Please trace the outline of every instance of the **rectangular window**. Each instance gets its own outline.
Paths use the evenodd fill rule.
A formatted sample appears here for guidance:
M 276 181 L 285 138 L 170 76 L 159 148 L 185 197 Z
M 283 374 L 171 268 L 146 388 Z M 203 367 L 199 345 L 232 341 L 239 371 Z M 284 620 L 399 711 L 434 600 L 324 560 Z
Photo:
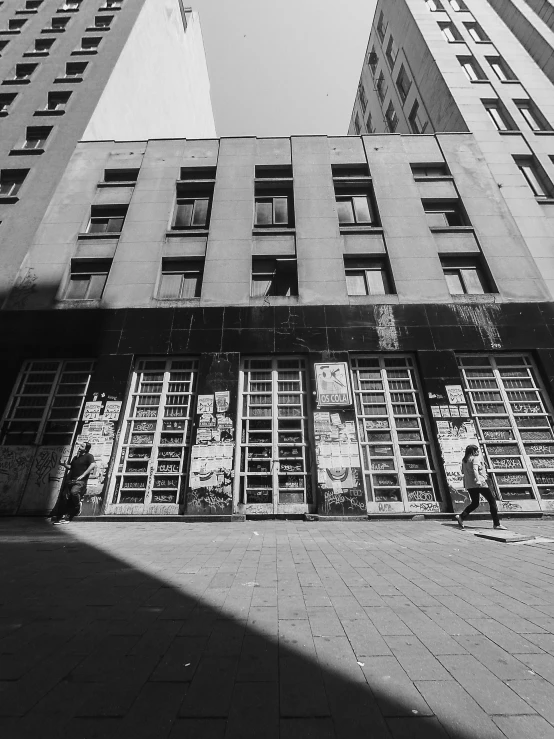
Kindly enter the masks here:
M 381 258 L 377 259 L 366 259 L 345 257 L 345 272 L 348 295 L 354 296 L 359 295 L 380 295 L 392 293 L 391 284 L 385 259 Z
M 449 177 L 449 172 L 445 164 L 440 163 L 438 164 L 423 164 L 411 165 L 411 168 L 415 179 L 420 178 Z
M 498 56 L 494 57 L 485 57 L 498 79 L 502 81 L 513 81 L 518 80 L 509 66 L 502 57 Z
M 176 203 L 171 230 L 207 229 L 209 225 L 215 178 L 215 168 L 181 168 L 180 175 L 181 179 L 176 186 Z
M 57 12 L 75 12 L 79 10 L 82 0 L 67 0 L 60 8 Z
M 119 441 L 116 458 L 118 462 L 111 478 L 108 497 L 109 504 L 173 504 L 184 503 L 184 496 L 187 480 L 190 447 L 193 442 L 192 425 L 194 418 L 198 364 L 196 359 L 175 357 L 170 358 L 157 358 L 139 359 L 136 364 L 126 404 L 123 428 Z
M 288 297 L 298 295 L 297 263 L 295 258 L 275 258 L 271 259 L 254 257 L 252 265 L 251 297 L 279 296 Z
M 385 83 L 384 72 L 381 70 L 376 83 L 376 89 L 380 102 L 383 103 L 386 95 L 387 89 Z
M 382 43 L 384 40 L 387 29 L 387 24 L 385 23 L 384 16 L 383 12 L 381 10 L 379 17 L 377 27 L 377 32 Z
M 104 16 L 95 16 L 95 25 L 86 30 L 98 31 L 102 31 L 109 30 L 114 17 L 110 16 L 102 15 Z
M 262 194 L 256 195 L 255 202 L 255 226 L 260 227 L 287 227 L 292 226 L 293 220 L 292 215 L 291 196 L 287 194 L 280 194 L 273 196 Z
M 64 113 L 69 101 L 72 92 L 50 92 L 48 94 L 47 103 L 44 110 L 50 112 Z
M 182 230 L 192 228 L 207 228 L 209 220 L 210 202 L 210 197 L 200 197 L 198 198 L 179 198 L 177 199 L 172 229 L 177 230 Z
M 87 230 L 87 233 L 92 234 L 110 233 L 119 234 L 122 230 L 128 207 L 127 205 L 105 205 L 101 206 L 92 206 L 91 211 L 91 215 Z
M 106 283 L 111 264 L 111 260 L 94 260 L 84 261 L 72 260 L 71 273 L 64 297 L 67 300 L 100 300 Z
M 34 41 L 33 47 L 29 51 L 24 54 L 24 56 L 47 56 L 55 41 L 55 39 L 47 39 L 39 38 Z
M 478 23 L 473 21 L 474 22 L 465 22 L 464 24 L 470 37 L 476 42 L 491 42 L 487 35 L 482 28 Z
M 41 5 L 43 0 L 26 0 L 24 11 L 23 9 L 16 12 L 20 13 L 24 12 L 27 13 L 33 13 L 33 14 L 37 12 Z
M 490 118 L 497 130 L 504 131 L 517 130 L 517 128 L 500 100 L 496 99 L 496 100 L 483 101 L 484 106 Z
M 366 123 L 366 129 L 368 133 L 374 133 L 375 130 L 372 123 L 372 115 L 370 111 L 367 116 Z
M 359 115 L 360 114 L 356 113 L 354 123 L 354 127 L 356 135 L 360 135 L 361 133 L 361 127 Z
M 444 36 L 449 43 L 455 43 L 463 40 L 461 35 L 455 24 L 451 22 L 445 22 L 443 23 L 439 23 L 439 27 L 441 30 Z
M 0 56 L 9 43 L 9 40 L 4 40 L 0 39 Z
M 480 66 L 473 56 L 465 56 L 463 57 L 458 57 L 458 60 L 467 77 L 471 81 L 475 81 L 486 80 L 487 78 Z
M 490 292 L 487 279 L 480 263 L 479 259 L 471 259 L 441 258 L 444 275 L 451 295 L 478 294 L 482 294 Z
M 434 202 L 424 201 L 423 204 L 427 219 L 428 224 L 430 228 L 462 227 L 467 225 L 467 221 L 461 207 L 460 203 L 456 202 Z
M 532 100 L 528 99 L 524 100 L 513 100 L 525 121 L 531 130 L 536 131 L 550 131 L 553 129 L 542 113 Z
M 455 12 L 459 12 L 468 11 L 467 7 L 463 1 L 464 0 L 449 0 L 450 4 L 452 8 Z
M 29 83 L 34 73 L 38 67 L 38 64 L 17 64 L 14 73 L 13 77 L 3 82 L 3 84 L 11 83 L 12 84 L 24 84 Z
M 444 11 L 444 8 L 442 3 L 441 0 L 425 0 L 425 2 L 429 11 L 432 12 Z
M 215 181 L 216 175 L 216 167 L 199 167 L 181 167 L 180 172 L 180 179 L 182 182 L 186 181 L 211 180 Z
M 188 260 L 184 259 L 178 260 L 164 259 L 162 265 L 162 273 L 158 291 L 158 299 L 188 299 L 200 297 L 204 265 L 203 260 Z
M 52 130 L 52 127 L 42 127 L 34 126 L 27 128 L 25 140 L 22 145 L 22 150 L 43 150 L 47 140 Z
M 71 445 L 74 438 L 94 364 L 92 360 L 42 360 L 26 361 L 9 402 L 0 435 L 0 445 Z
M 386 57 L 390 68 L 392 72 L 392 70 L 395 64 L 398 53 L 398 48 L 391 34 L 389 38 L 386 53 Z
M 4 94 L 0 95 L 0 116 L 5 116 L 9 114 L 10 108 L 13 104 L 17 95 L 14 93 L 12 94 Z
M 410 112 L 408 120 L 412 133 L 416 134 L 420 134 L 424 133 L 428 125 L 428 121 L 422 121 L 420 114 L 420 106 L 417 100 L 414 103 Z
M 359 87 L 358 88 L 358 93 L 361 107 L 364 115 L 367 107 L 367 100 L 364 86 L 360 83 Z
M 368 65 L 370 69 L 372 76 L 375 77 L 378 63 L 378 59 L 377 55 L 375 51 L 375 47 L 373 47 L 368 57 Z
M 60 33 L 64 32 L 69 22 L 70 18 L 68 17 L 53 17 L 51 20 L 51 26 L 42 29 L 42 33 Z
M 541 200 L 548 199 L 554 196 L 554 188 L 542 168 L 534 158 L 530 157 L 521 158 L 519 157 L 513 157 L 520 171 L 523 175 L 528 185 L 536 198 Z
M 80 43 L 80 47 L 74 50 L 71 54 L 93 54 L 97 53 L 98 48 L 101 42 L 101 37 L 83 37 Z
M 404 65 L 401 66 L 397 79 L 396 83 L 399 94 L 403 103 L 405 103 L 411 87 L 411 81 L 405 69 Z
M 20 19 L 10 19 L 8 22 L 8 26 L 7 30 L 0 31 L 2 33 L 19 34 L 24 26 L 27 22 L 27 19 L 23 19 L 19 18 Z
M 395 110 L 392 100 L 390 100 L 385 114 L 385 118 L 388 126 L 389 131 L 393 134 L 396 129 L 398 124 L 398 116 Z
M 29 171 L 28 169 L 23 170 L 11 169 L 4 169 L 0 171 L 0 197 L 5 198 L 12 198 L 16 197 Z
M 109 10 L 120 10 L 122 6 L 123 0 L 105 0 L 104 5 L 98 9 L 102 11 Z
M 67 62 L 66 65 L 65 73 L 64 77 L 59 79 L 64 79 L 70 81 L 74 81 L 81 80 L 88 64 L 88 62 Z
M 335 187 L 337 214 L 340 225 L 362 225 L 379 226 L 373 202 L 372 194 L 367 192 L 361 192 L 350 194 L 339 188 Z
M 117 168 L 109 169 L 104 170 L 104 183 L 123 184 L 135 184 L 137 180 L 139 172 L 138 168 L 129 169 Z

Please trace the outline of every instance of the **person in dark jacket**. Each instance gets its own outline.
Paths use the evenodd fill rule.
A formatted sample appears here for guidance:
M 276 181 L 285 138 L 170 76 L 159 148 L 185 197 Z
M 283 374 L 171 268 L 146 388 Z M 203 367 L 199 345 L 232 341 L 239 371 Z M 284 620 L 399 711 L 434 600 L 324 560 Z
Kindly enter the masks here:
M 63 490 L 52 514 L 52 524 L 68 524 L 72 519 L 81 512 L 81 501 L 86 492 L 88 478 L 96 468 L 96 463 L 94 457 L 90 452 L 91 445 L 87 443 L 80 446 L 77 454 L 73 459 L 70 464 L 62 462 L 69 474 Z
M 507 529 L 500 522 L 496 501 L 488 485 L 486 468 L 480 455 L 479 448 L 475 445 L 468 445 L 465 450 L 465 454 L 462 461 L 463 484 L 470 496 L 471 501 L 461 514 L 457 515 L 456 519 L 460 528 L 464 528 L 464 521 L 472 511 L 476 509 L 479 505 L 481 495 L 486 499 L 489 505 L 494 529 Z

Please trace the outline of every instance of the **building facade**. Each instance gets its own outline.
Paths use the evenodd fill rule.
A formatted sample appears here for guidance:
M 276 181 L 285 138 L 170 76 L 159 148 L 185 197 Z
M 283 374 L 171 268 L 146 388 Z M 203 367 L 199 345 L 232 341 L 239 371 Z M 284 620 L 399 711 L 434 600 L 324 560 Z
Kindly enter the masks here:
M 502 189 L 503 196 L 538 265 L 552 295 L 554 271 L 552 244 L 554 229 L 554 37 L 551 3 L 544 0 L 399 0 L 391 2 L 380 1 L 377 5 L 348 133 L 395 133 L 472 132 L 495 180 Z
M 554 371 L 553 303 L 544 267 L 474 136 L 469 133 L 437 133 L 428 135 L 310 136 L 272 139 L 243 138 L 81 142 L 77 146 L 8 288 L 1 319 L 4 376 L 0 404 L 4 410 L 0 435 L 0 510 L 5 514 L 44 514 L 52 507 L 64 478 L 60 466 L 80 442 L 91 442 L 99 474 L 91 481 L 83 512 L 93 514 L 301 516 L 452 512 L 464 504 L 459 462 L 467 443 L 481 443 L 504 511 L 548 511 L 554 509 L 554 440 L 552 406 Z M 538 217 L 546 230 L 549 215 L 537 204 Z
M 2 253 L 2 268 L 0 278 L 0 302 L 4 302 L 9 287 L 20 267 L 64 171 L 79 141 L 112 138 L 134 139 L 161 136 L 209 137 L 215 135 L 207 70 L 198 17 L 178 0 L 7 0 L 0 4 L 0 249 Z

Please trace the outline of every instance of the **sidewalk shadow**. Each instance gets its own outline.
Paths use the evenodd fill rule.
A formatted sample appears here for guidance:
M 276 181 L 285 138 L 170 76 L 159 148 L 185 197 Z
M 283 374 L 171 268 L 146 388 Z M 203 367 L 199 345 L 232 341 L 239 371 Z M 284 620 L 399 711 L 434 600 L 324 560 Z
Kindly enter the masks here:
M 181 587 L 165 579 L 163 569 L 154 575 L 144 552 L 145 570 L 79 538 L 78 532 L 36 521 L 14 522 L 0 521 L 0 551 L 3 565 L 0 586 L 0 735 L 5 739 L 256 739 L 471 739 L 504 736 L 484 713 L 475 723 L 470 709 L 464 720 L 459 705 L 448 712 L 449 695 L 441 694 L 440 682 L 419 693 L 368 618 L 350 621 L 348 638 L 322 620 L 320 632 L 329 636 L 313 636 L 307 620 L 294 610 L 299 604 L 288 598 L 286 618 L 277 624 L 277 609 L 257 597 L 258 606 L 250 606 L 258 565 L 218 571 L 202 594 L 202 569 L 196 580 L 185 571 Z M 160 536 L 159 548 L 165 550 L 174 582 L 176 553 Z M 434 714 L 434 706 L 440 706 L 441 722 Z M 451 679 L 449 685 L 463 690 Z M 281 583 L 287 588 L 286 572 Z

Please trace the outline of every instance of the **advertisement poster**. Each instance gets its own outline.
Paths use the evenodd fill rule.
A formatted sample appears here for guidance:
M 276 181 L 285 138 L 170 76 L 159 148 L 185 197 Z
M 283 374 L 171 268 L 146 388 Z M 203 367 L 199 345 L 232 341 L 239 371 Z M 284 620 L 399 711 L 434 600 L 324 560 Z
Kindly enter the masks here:
M 315 363 L 315 375 L 317 399 L 317 405 L 321 407 L 340 406 L 347 406 L 352 404 L 351 392 L 348 377 L 348 371 L 346 362 L 335 362 L 331 363 Z

